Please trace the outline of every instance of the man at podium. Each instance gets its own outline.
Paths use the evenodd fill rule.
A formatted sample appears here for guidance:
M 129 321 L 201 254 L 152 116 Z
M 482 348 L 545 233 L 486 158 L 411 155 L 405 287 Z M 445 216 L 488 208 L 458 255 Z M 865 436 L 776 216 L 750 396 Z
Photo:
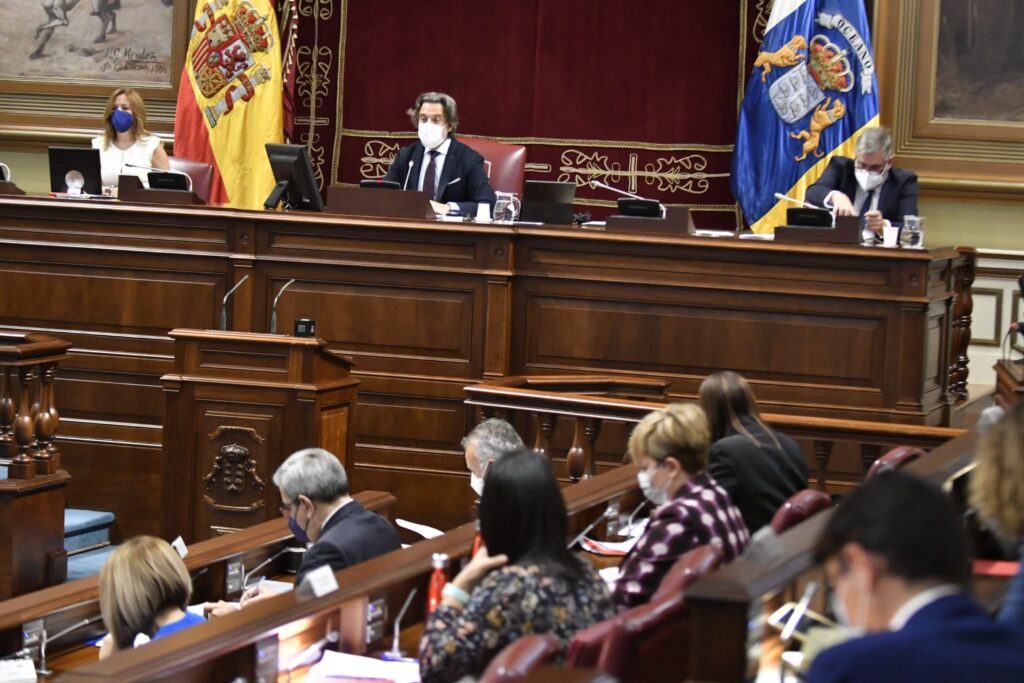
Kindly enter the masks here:
M 496 197 L 487 177 L 483 156 L 455 139 L 454 134 L 459 124 L 456 101 L 446 93 L 430 92 L 419 95 L 414 107 L 408 111 L 413 125 L 417 127 L 419 141 L 400 149 L 383 180 L 399 183 L 402 190 L 424 190 L 430 197 L 432 206 L 438 214 L 476 215 L 478 203 L 494 204 Z
M 881 127 L 865 129 L 856 143 L 856 159 L 834 156 L 819 180 L 808 188 L 805 198 L 807 202 L 830 209 L 838 216 L 860 215 L 864 227 L 863 238 L 880 241 L 882 229 L 887 221 L 892 225 L 901 224 L 905 215 L 917 215 L 917 175 L 911 171 L 893 168 L 892 139 L 888 129 Z

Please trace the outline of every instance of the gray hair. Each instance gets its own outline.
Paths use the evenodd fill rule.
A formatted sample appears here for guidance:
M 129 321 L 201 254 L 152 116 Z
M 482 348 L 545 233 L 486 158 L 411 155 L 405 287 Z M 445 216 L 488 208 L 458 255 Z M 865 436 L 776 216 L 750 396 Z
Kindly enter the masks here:
M 453 132 L 458 128 L 459 122 L 456 100 L 447 94 L 439 92 L 427 92 L 419 95 L 413 108 L 406 110 L 414 127 L 418 126 L 419 119 L 418 119 L 421 108 L 424 103 L 441 104 L 443 108 L 445 119 Z
M 856 145 L 856 154 L 868 154 L 878 152 L 882 152 L 886 158 L 892 156 L 892 150 L 893 146 L 891 133 L 886 127 L 872 127 L 864 130 L 858 139 Z
M 304 495 L 313 501 L 329 503 L 349 493 L 349 484 L 345 470 L 335 455 L 321 448 L 308 448 L 294 452 L 279 466 L 273 476 L 272 481 L 292 502 L 300 495 Z
M 505 454 L 525 449 L 524 443 L 511 424 L 504 420 L 496 418 L 489 418 L 476 426 L 461 442 L 464 449 L 472 443 L 475 444 L 477 457 L 483 462 L 492 460 L 497 461 Z

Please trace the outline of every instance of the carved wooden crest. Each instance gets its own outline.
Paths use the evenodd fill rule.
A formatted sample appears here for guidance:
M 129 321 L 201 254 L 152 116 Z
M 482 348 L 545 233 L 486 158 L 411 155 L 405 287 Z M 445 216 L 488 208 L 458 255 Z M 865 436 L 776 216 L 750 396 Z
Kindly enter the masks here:
M 220 490 L 232 494 L 243 494 L 250 486 L 260 495 L 265 487 L 265 482 L 256 474 L 256 461 L 250 457 L 249 449 L 237 443 L 230 443 L 221 447 L 210 472 L 204 476 L 205 488 L 207 492 Z

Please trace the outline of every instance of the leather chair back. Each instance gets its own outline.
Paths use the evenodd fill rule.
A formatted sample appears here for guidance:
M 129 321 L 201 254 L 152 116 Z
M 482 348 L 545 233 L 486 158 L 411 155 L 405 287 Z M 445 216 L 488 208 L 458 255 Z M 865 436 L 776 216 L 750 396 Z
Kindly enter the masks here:
M 831 498 L 823 492 L 813 489 L 805 489 L 794 494 L 777 510 L 771 522 L 771 528 L 776 534 L 780 534 L 808 518 L 832 505 Z
M 209 202 L 213 177 L 213 164 L 197 161 L 182 157 L 169 156 L 171 170 L 187 173 L 191 177 L 193 191 L 205 202 Z
M 925 451 L 919 448 L 907 446 L 899 446 L 892 449 L 877 459 L 871 466 L 865 476 L 866 481 L 886 470 L 899 468 L 921 457 L 927 455 Z
M 633 608 L 618 617 L 598 662 L 598 668 L 623 683 L 672 683 L 684 679 L 688 668 L 689 645 L 688 640 L 690 626 L 683 593 L 674 593 Z
M 657 590 L 652 597 L 652 601 L 665 596 L 684 592 L 697 580 L 715 570 L 721 565 L 724 555 L 721 549 L 717 546 L 708 544 L 696 548 L 684 554 L 676 561 L 663 578 Z
M 562 650 L 562 642 L 552 634 L 531 634 L 519 638 L 504 648 L 492 659 L 479 680 L 480 683 L 498 683 L 522 679 L 538 666 L 552 661 Z
M 510 192 L 515 192 L 521 197 L 523 189 L 526 160 L 526 147 L 522 145 L 506 144 L 478 138 L 460 138 L 459 140 L 482 155 L 485 160 L 485 168 L 492 187 L 495 191 Z

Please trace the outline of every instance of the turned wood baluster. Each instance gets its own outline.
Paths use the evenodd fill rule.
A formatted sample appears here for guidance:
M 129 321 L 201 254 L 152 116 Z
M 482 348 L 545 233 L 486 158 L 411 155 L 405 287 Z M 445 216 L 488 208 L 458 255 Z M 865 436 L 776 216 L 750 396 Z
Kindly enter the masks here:
M 972 248 L 958 247 L 962 260 L 954 272 L 953 279 L 954 297 L 951 318 L 951 326 L 947 397 L 955 404 L 966 401 L 968 397 L 967 386 L 969 374 L 969 365 L 968 348 L 970 343 L 973 306 L 972 287 L 975 278 L 976 260 L 976 251 Z
M 8 367 L 1 367 L 0 372 L 0 457 L 9 458 L 15 454 L 12 430 L 15 417 L 15 404 L 13 399 Z
M 823 492 L 826 488 L 826 473 L 834 442 L 823 440 L 813 440 L 813 447 L 818 467 L 817 468 L 817 488 Z
M 860 448 L 861 452 L 861 457 L 864 468 L 865 476 L 872 465 L 880 457 L 882 448 L 881 445 L 871 444 L 861 444 Z
M 34 423 L 31 413 L 30 393 L 32 381 L 35 375 L 35 367 L 20 367 L 17 372 L 21 387 L 20 394 L 19 411 L 15 419 L 13 433 L 18 452 L 12 460 L 9 470 L 9 478 L 16 479 L 29 479 L 35 477 L 35 462 L 30 456 L 34 435 Z
M 572 445 L 567 454 L 568 473 L 571 481 L 575 483 L 581 479 L 593 476 L 594 465 L 593 460 L 593 446 L 600 428 L 600 424 L 591 418 L 576 418 Z
M 534 442 L 534 450 L 550 458 L 551 440 L 557 420 L 557 416 L 550 413 L 534 413 L 533 417 L 535 421 L 536 431 Z
M 59 466 L 59 454 L 53 441 L 59 420 L 59 415 L 54 405 L 53 396 L 53 382 L 56 372 L 56 364 L 51 363 L 39 368 L 39 381 L 38 406 L 34 421 L 37 443 L 37 447 L 33 456 L 36 463 L 37 474 L 54 474 Z

